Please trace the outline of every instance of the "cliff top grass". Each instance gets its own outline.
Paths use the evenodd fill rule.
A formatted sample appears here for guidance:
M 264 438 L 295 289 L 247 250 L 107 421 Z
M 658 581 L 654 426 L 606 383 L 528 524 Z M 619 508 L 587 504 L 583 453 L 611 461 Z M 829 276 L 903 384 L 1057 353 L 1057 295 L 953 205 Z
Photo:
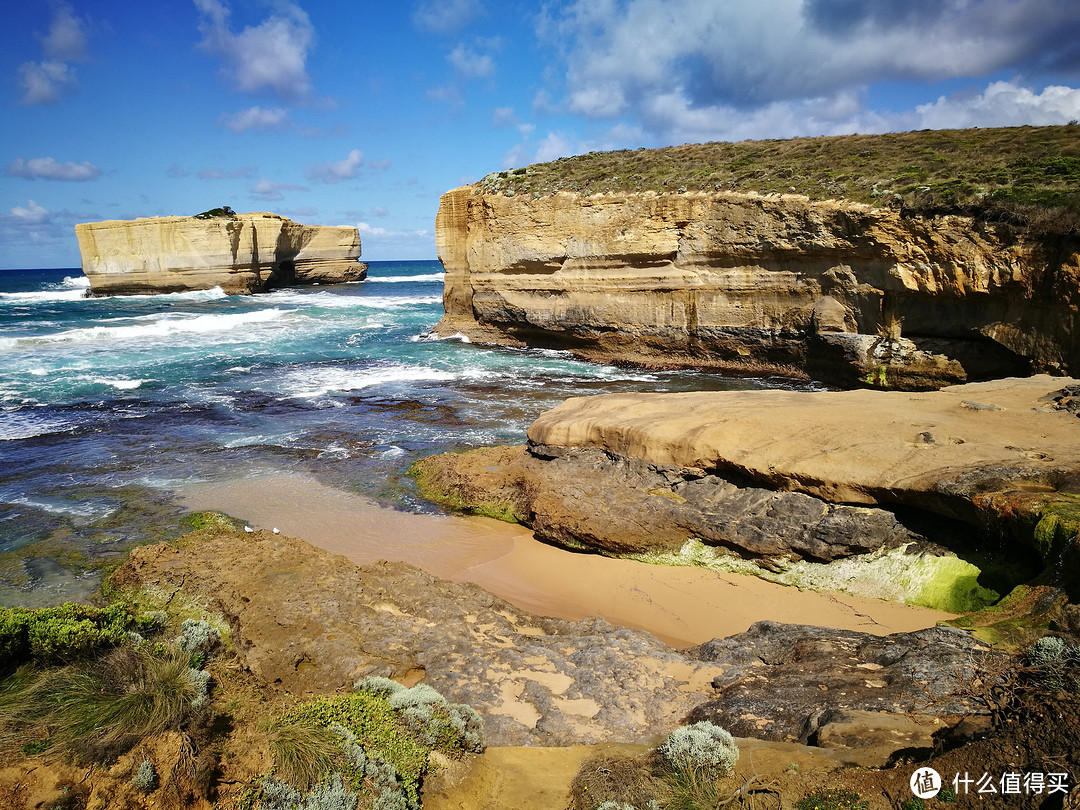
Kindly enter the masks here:
M 484 190 L 512 194 L 550 194 L 562 190 L 592 193 L 627 191 L 681 192 L 690 191 L 730 191 L 803 195 L 815 200 L 842 199 L 924 215 L 958 213 L 1026 225 L 1047 233 L 1080 233 L 1080 126 L 1074 123 L 1061 126 L 919 131 L 915 132 L 697 144 L 648 149 L 595 152 L 487 175 L 479 184 Z

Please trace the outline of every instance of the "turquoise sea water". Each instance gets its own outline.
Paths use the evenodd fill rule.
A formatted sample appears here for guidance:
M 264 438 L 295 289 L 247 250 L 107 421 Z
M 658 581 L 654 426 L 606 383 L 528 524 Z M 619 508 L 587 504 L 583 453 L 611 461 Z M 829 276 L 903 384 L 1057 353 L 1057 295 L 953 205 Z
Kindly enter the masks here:
M 763 387 L 782 383 L 684 372 L 653 372 L 580 362 L 558 351 L 481 348 L 459 340 L 437 340 L 428 334 L 441 315 L 442 271 L 438 262 L 372 262 L 367 282 L 279 291 L 259 296 L 226 296 L 218 290 L 170 295 L 87 298 L 88 282 L 78 269 L 0 271 L 0 604 L 40 604 L 84 595 L 98 584 L 100 567 L 131 546 L 181 531 L 175 492 L 192 484 L 287 472 L 309 474 L 331 485 L 368 494 L 402 509 L 432 509 L 414 496 L 404 472 L 415 458 L 442 450 L 497 443 L 521 443 L 530 420 L 569 396 L 628 390 L 658 391 Z

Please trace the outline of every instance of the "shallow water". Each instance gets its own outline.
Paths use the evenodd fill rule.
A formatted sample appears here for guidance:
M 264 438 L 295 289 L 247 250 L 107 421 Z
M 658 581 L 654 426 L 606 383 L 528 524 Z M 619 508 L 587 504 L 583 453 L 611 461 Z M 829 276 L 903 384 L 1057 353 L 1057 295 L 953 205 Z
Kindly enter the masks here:
M 570 396 L 632 390 L 717 390 L 785 385 L 787 381 L 742 379 L 688 372 L 653 372 L 577 361 L 562 351 L 482 348 L 459 340 L 436 340 L 429 333 L 441 315 L 442 272 L 438 262 L 372 262 L 367 282 L 279 291 L 259 296 L 226 296 L 219 290 L 169 295 L 86 298 L 87 282 L 78 270 L 0 271 L 0 604 L 42 604 L 85 595 L 97 584 L 101 568 L 129 547 L 183 531 L 178 492 L 195 485 L 276 474 L 301 474 L 401 509 L 432 512 L 434 508 L 416 498 L 404 473 L 415 458 L 451 448 L 524 441 L 526 427 L 539 413 Z

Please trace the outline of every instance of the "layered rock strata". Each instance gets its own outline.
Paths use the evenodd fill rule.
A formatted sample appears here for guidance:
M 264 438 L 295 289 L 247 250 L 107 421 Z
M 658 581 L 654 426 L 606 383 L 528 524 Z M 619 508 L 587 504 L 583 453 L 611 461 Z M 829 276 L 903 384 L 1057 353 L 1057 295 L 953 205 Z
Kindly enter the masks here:
M 357 228 L 303 225 L 271 213 L 249 213 L 203 219 L 195 217 L 162 217 L 82 223 L 75 226 L 85 275 L 89 278 L 92 295 L 117 295 L 191 291 L 218 287 L 230 294 L 245 294 L 296 285 L 363 280 L 367 266 L 358 261 L 362 249 Z
M 821 581 L 825 587 L 962 611 L 994 595 L 980 592 L 979 569 L 958 559 L 923 570 L 926 554 L 941 556 L 943 548 L 1023 561 L 1016 539 L 1073 580 L 1080 511 L 1080 424 L 1072 410 L 1072 381 L 1043 376 L 962 385 L 920 394 L 872 391 L 824 392 L 760 391 L 606 395 L 571 399 L 540 416 L 528 430 L 528 448 L 494 448 L 427 458 L 415 466 L 422 492 L 437 500 L 525 522 L 545 540 L 607 553 L 664 555 L 671 562 L 690 540 L 759 560 L 767 567 L 789 567 L 792 560 L 822 562 L 873 552 L 877 561 L 891 548 L 905 551 L 888 559 L 875 592 L 857 589 L 855 582 Z M 895 595 L 888 590 L 905 579 L 908 584 Z
M 262 531 L 248 534 L 219 534 L 188 541 L 178 548 L 163 543 L 135 550 L 113 578 L 118 585 L 178 592 L 224 616 L 232 628 L 231 641 L 242 663 L 262 681 L 298 694 L 332 692 L 368 675 L 382 675 L 412 683 L 422 679 L 456 702 L 469 702 L 483 717 L 488 745 L 564 745 L 609 742 L 654 743 L 696 710 L 713 712 L 717 686 L 765 674 L 790 681 L 802 678 L 836 687 L 824 694 L 817 690 L 775 699 L 753 698 L 755 709 L 790 724 L 788 732 L 773 725 L 743 724 L 749 737 L 806 741 L 811 725 L 818 734 L 847 708 L 865 711 L 863 739 L 837 738 L 835 749 L 850 752 L 885 743 L 887 750 L 877 752 L 877 764 L 911 739 L 888 746 L 899 714 L 921 714 L 924 743 L 933 731 L 956 722 L 961 713 L 985 714 L 987 708 L 959 693 L 993 653 L 965 632 L 932 630 L 883 637 L 762 622 L 746 633 L 682 652 L 671 649 L 644 631 L 619 628 L 599 619 L 571 622 L 532 616 L 473 585 L 449 583 L 402 562 L 359 566 L 298 540 Z M 812 678 L 797 655 L 782 661 L 774 649 L 792 645 L 793 639 L 814 645 Z M 882 654 L 860 653 L 859 662 L 873 665 L 891 655 L 890 668 L 853 665 L 848 661 L 852 646 Z M 944 700 L 917 706 L 909 697 L 928 688 Z M 772 651 L 765 667 L 753 661 L 767 645 Z M 962 657 L 966 666 L 957 671 L 939 664 Z M 888 690 L 876 689 L 877 680 L 889 682 Z M 838 639 L 831 656 L 828 639 Z M 884 739 L 872 729 L 886 729 Z
M 436 331 L 445 336 L 461 333 L 478 342 L 570 348 L 588 357 L 674 366 L 736 368 L 787 367 L 839 385 L 926 389 L 972 380 L 1040 372 L 1073 374 L 1080 366 L 1077 320 L 1080 301 L 1080 254 L 1076 240 L 1033 236 L 1013 226 L 951 215 L 925 219 L 861 204 L 730 192 L 662 194 L 652 192 L 507 196 L 475 185 L 444 193 L 436 220 L 437 253 L 445 268 L 444 316 Z

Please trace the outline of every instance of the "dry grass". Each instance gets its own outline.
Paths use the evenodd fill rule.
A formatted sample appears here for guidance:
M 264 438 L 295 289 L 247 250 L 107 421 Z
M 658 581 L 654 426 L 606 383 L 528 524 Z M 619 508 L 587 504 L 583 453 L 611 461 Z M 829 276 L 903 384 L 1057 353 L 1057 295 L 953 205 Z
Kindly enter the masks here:
M 487 190 L 502 193 L 542 195 L 564 190 L 592 193 L 626 191 L 735 191 L 768 193 L 796 193 L 815 199 L 842 199 L 921 214 L 962 213 L 1023 224 L 1045 233 L 1080 233 L 1080 126 L 1067 126 L 953 130 L 927 130 L 916 132 L 703 144 L 587 154 L 488 175 L 479 184 Z

